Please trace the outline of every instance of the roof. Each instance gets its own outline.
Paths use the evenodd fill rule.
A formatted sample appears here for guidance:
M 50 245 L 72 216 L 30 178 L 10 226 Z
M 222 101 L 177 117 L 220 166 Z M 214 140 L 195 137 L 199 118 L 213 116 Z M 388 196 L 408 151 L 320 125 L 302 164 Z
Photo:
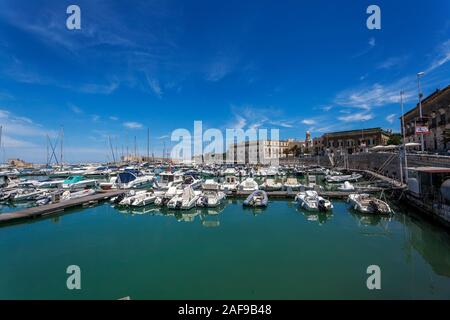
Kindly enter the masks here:
M 342 131 L 326 133 L 322 136 L 324 137 L 331 136 L 345 135 L 352 134 L 362 134 L 372 132 L 380 132 L 388 135 L 392 134 L 387 131 L 386 131 L 379 127 L 375 127 L 377 128 L 370 128 L 358 129 L 354 130 Z
M 429 96 L 422 100 L 422 107 L 423 107 L 427 104 L 431 103 L 432 101 L 433 100 L 448 92 L 450 93 L 450 85 L 449 85 L 443 89 L 438 89 L 431 94 Z M 403 116 L 406 116 L 411 113 L 418 109 L 419 105 L 418 102 L 413 108 L 406 112 Z
M 420 172 L 433 173 L 450 173 L 450 168 L 446 167 L 410 167 L 409 170 L 415 170 Z

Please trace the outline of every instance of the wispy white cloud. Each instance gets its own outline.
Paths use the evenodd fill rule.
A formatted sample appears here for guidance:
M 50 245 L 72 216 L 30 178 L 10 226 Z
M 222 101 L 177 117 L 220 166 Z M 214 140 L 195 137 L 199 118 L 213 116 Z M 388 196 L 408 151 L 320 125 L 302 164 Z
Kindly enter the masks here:
M 163 93 L 159 82 L 157 79 L 151 79 L 147 77 L 147 80 L 149 85 L 151 89 L 158 98 L 161 98 Z
M 436 69 L 450 61 L 450 39 L 447 40 L 441 44 L 437 50 L 437 55 L 433 60 L 429 67 L 426 70 L 427 73 L 432 71 Z
M 375 47 L 376 43 L 376 39 L 373 37 L 370 38 L 368 43 L 370 47 Z
M 400 67 L 402 66 L 408 61 L 409 57 L 409 56 L 404 55 L 406 56 L 391 57 L 383 61 L 376 66 L 378 70 L 379 69 L 383 69 L 388 70 L 396 67 Z
M 109 119 L 113 121 L 117 121 L 120 119 L 118 117 L 114 116 L 110 116 Z
M 316 121 L 312 119 L 306 119 L 302 120 L 302 123 L 306 125 L 312 125 L 316 124 Z
M 357 113 L 345 116 L 338 117 L 339 120 L 345 122 L 361 122 L 370 120 L 374 118 L 374 115 L 370 113 L 360 112 L 362 113 Z
M 126 128 L 131 129 L 140 129 L 144 126 L 140 123 L 136 122 L 126 122 L 123 124 Z
M 69 109 L 70 107 L 71 111 L 77 114 L 82 114 L 83 112 L 83 110 L 79 107 L 73 104 L 69 104 Z
M 44 137 L 48 134 L 54 137 L 57 133 L 51 130 L 46 130 L 39 124 L 34 123 L 32 120 L 26 117 L 18 116 L 5 109 L 0 109 L 0 123 L 2 123 L 4 127 L 4 131 L 12 136 L 33 137 Z
M 396 114 L 391 114 L 386 117 L 386 121 L 392 124 L 392 122 L 393 124 L 396 118 Z

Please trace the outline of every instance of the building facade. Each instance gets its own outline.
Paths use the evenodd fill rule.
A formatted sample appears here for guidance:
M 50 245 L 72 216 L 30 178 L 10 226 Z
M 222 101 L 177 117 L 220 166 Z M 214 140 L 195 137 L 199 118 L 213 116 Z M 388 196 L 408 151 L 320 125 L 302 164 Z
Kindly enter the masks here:
M 407 143 L 411 142 L 420 143 L 420 134 L 416 133 L 416 127 L 427 128 L 428 133 L 424 134 L 424 151 L 436 153 L 447 153 L 450 148 L 450 85 L 444 89 L 436 91 L 422 101 L 422 120 L 420 116 L 419 104 L 404 114 L 400 121 L 404 118 L 404 125 L 402 125 L 402 133 L 404 127 L 405 133 L 405 139 Z
M 249 164 L 273 164 L 282 158 L 286 158 L 288 153 L 289 147 L 291 142 L 287 140 L 263 140 L 259 141 L 248 141 L 236 143 L 230 146 L 229 147 L 226 153 L 226 160 L 228 163 Z
M 391 135 L 391 132 L 378 128 L 370 128 L 368 129 L 362 129 L 346 131 L 327 133 L 319 137 L 313 139 L 313 147 L 315 155 L 323 155 L 328 153 L 339 154 L 350 154 L 366 152 L 372 147 L 379 145 L 386 145 Z

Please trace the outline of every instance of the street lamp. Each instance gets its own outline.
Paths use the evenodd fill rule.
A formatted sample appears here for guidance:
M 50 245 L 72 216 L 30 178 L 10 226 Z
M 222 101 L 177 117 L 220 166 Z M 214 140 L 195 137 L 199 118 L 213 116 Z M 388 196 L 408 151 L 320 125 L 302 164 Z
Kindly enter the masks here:
M 408 170 L 406 144 L 405 122 L 404 116 L 403 99 L 404 92 L 402 90 L 400 93 L 401 115 L 402 113 L 401 121 L 403 137 L 403 151 L 405 170 L 405 178 L 406 184 L 408 181 Z M 400 169 L 401 179 L 403 183 L 403 166 L 401 156 L 399 160 L 400 162 Z
M 420 78 L 426 73 L 422 72 L 418 72 L 420 73 L 417 73 L 418 92 L 419 102 L 419 115 L 421 124 L 423 125 L 422 123 L 423 119 L 422 108 L 422 95 L 420 83 Z M 421 151 L 424 152 L 424 137 L 423 132 L 421 132 L 420 137 L 421 147 Z

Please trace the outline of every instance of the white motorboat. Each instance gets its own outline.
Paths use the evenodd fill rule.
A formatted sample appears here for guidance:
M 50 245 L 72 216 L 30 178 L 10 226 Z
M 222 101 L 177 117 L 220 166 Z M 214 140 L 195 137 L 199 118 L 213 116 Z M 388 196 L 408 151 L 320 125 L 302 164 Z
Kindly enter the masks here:
M 136 207 L 141 207 L 149 205 L 154 203 L 157 197 L 157 195 L 153 192 L 144 192 L 146 193 L 139 194 L 134 200 L 131 204 L 131 206 Z
M 163 190 L 167 190 L 171 187 L 175 187 L 178 185 L 183 183 L 183 178 L 182 174 L 175 174 L 171 172 L 163 172 L 159 174 L 158 188 Z
M 202 184 L 202 180 L 198 179 L 191 175 L 185 175 L 182 177 L 183 181 L 182 186 L 183 184 L 183 189 L 190 186 L 191 187 L 194 189 L 200 188 Z
M 226 197 L 225 193 L 220 191 L 220 185 L 216 182 L 213 180 L 206 180 L 204 184 L 202 185 L 202 189 L 203 191 L 197 201 L 197 206 L 202 207 L 215 207 L 219 206 Z
M 390 214 L 394 212 L 387 203 L 371 195 L 367 194 L 350 194 L 348 198 L 348 202 L 352 205 L 353 209 L 362 213 L 371 214 Z
M 155 177 L 151 175 L 142 175 L 139 171 L 135 170 L 127 170 L 124 172 L 120 172 L 117 176 L 115 183 L 115 187 L 122 189 L 142 189 L 152 187 L 155 181 Z
M 232 176 L 236 175 L 236 169 L 234 168 L 226 168 L 223 172 L 222 176 L 223 175 L 226 176 L 230 175 L 234 175 Z
M 325 178 L 328 183 L 342 183 L 346 181 L 351 182 L 355 182 L 361 179 L 362 177 L 362 175 L 360 174 L 354 173 L 350 175 L 335 175 L 333 176 L 329 175 Z
M 16 193 L 10 199 L 17 202 L 24 201 L 32 201 L 37 199 L 46 193 L 46 191 L 45 190 L 27 189 L 18 189 Z
M 269 178 L 261 185 L 261 189 L 262 189 L 266 191 L 278 191 L 282 189 L 283 185 L 280 183 L 275 181 L 274 179 Z
M 238 180 L 237 180 L 236 176 L 232 175 L 227 175 L 226 177 L 225 175 L 225 180 L 221 187 L 222 190 L 226 192 L 232 192 L 237 191 L 239 184 Z
M 95 188 L 99 186 L 99 184 L 97 180 L 88 180 L 83 177 L 83 176 L 70 176 L 63 182 L 62 187 L 65 189 L 75 190 L 78 189 Z
M 306 210 L 313 211 L 328 211 L 334 208 L 332 204 L 329 200 L 323 198 L 323 197 L 319 196 L 317 192 L 312 190 L 307 191 L 298 193 L 295 200 L 300 206 Z
M 157 197 L 155 200 L 155 205 L 160 206 L 164 206 L 174 197 L 181 194 L 184 191 L 174 186 L 172 186 L 165 192 Z
M 199 191 L 194 191 L 192 187 L 188 186 L 189 187 L 186 187 L 181 195 L 177 195 L 170 199 L 168 203 L 167 202 L 167 207 L 173 209 L 177 209 L 188 210 L 196 206 L 197 200 L 199 199 L 201 192 Z
M 250 191 L 252 192 L 259 189 L 257 182 L 252 178 L 246 178 L 245 180 L 240 183 L 239 188 L 242 191 Z
M 130 206 L 134 201 L 147 192 L 146 190 L 141 190 L 139 191 L 133 192 L 131 193 L 127 196 L 122 199 L 119 203 L 120 206 Z
M 298 182 L 297 178 L 287 178 L 286 183 L 285 181 L 284 186 L 285 190 L 289 190 L 298 191 L 302 186 L 303 185 Z
M 349 181 L 345 181 L 344 184 L 340 185 L 337 189 L 340 191 L 354 191 L 355 189 L 355 188 Z
M 50 181 L 45 181 L 40 183 L 39 186 L 39 188 L 46 189 L 57 189 L 62 188 L 63 184 L 64 184 L 64 180 L 48 180 Z
M 74 191 L 66 190 L 61 196 L 61 201 L 65 201 L 75 199 L 92 195 L 96 193 L 97 192 L 93 189 L 84 189 L 86 190 Z

